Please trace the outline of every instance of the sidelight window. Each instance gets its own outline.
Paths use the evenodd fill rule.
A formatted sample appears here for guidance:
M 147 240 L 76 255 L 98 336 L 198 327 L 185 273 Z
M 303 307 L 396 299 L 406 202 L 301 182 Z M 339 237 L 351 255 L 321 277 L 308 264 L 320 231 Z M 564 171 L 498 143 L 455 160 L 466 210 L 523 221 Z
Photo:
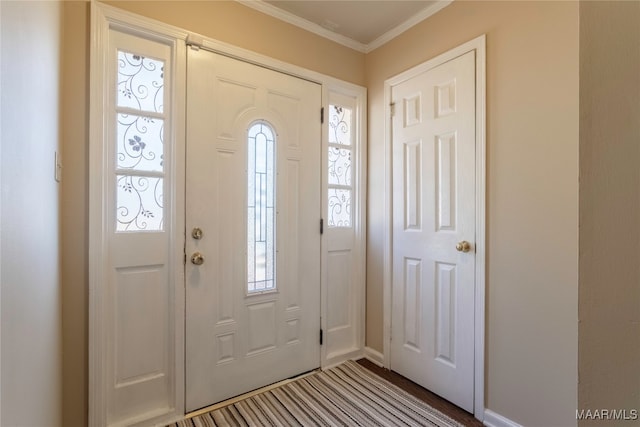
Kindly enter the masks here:
M 118 50 L 117 55 L 116 134 L 116 231 L 121 232 L 148 231 L 162 231 L 164 227 L 163 189 L 164 183 L 164 124 L 166 119 L 164 109 L 164 61 L 149 58 L 139 54 Z
M 352 156 L 354 135 L 352 131 L 353 113 L 352 109 L 339 105 L 331 104 L 329 108 L 329 117 L 328 128 L 329 132 L 328 163 L 328 227 L 352 227 L 352 198 L 353 194 L 352 177 Z

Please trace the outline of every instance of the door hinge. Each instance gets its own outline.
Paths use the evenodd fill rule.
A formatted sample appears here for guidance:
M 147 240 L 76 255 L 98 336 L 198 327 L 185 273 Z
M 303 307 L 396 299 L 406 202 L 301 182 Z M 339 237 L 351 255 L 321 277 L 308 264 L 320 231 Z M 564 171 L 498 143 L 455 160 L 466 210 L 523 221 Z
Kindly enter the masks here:
M 62 176 L 62 165 L 61 158 L 60 154 L 56 151 L 54 154 L 54 180 L 59 183 L 61 182 Z
M 321 217 L 320 222 L 320 234 L 323 234 L 324 230 L 324 221 Z
M 325 123 L 324 122 L 324 107 L 321 107 L 321 112 L 320 116 L 321 124 Z
M 391 103 L 390 106 L 390 113 L 392 117 L 395 116 L 395 103 Z
M 320 345 L 323 345 L 323 331 L 324 330 L 320 329 L 319 338 Z

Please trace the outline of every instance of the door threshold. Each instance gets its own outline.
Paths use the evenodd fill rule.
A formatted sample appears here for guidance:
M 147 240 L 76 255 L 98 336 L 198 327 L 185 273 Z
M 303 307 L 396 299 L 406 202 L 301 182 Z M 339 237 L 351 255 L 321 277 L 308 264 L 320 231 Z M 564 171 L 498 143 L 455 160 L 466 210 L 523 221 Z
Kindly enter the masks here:
M 189 413 L 185 415 L 185 419 L 189 419 L 203 414 L 217 410 L 236 403 L 240 401 L 287 384 L 314 374 L 320 371 L 320 367 L 315 369 L 298 375 L 254 390 L 234 397 L 197 410 Z

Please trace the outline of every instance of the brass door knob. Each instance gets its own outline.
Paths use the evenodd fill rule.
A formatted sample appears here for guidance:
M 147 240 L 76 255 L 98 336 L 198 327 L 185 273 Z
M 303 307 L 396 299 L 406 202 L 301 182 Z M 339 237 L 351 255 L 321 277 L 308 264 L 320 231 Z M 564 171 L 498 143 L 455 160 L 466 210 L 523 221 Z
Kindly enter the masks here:
M 200 252 L 196 252 L 191 256 L 191 260 L 192 264 L 197 265 L 202 265 L 204 262 L 204 257 Z
M 203 235 L 203 231 L 199 227 L 195 227 L 192 231 L 192 236 L 195 240 L 199 240 L 202 239 Z
M 466 241 L 462 241 L 456 244 L 456 249 L 457 251 L 466 253 L 470 251 L 471 247 L 470 243 Z

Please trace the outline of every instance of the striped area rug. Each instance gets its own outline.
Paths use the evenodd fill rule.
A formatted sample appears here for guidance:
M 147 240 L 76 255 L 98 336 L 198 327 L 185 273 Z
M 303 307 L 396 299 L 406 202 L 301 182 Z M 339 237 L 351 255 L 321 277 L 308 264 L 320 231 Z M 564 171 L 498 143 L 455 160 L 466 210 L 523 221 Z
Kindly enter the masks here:
M 461 424 L 385 380 L 353 361 L 349 361 L 323 372 L 319 372 L 208 413 L 178 422 L 171 427 L 249 426 L 407 426 L 463 427 Z

